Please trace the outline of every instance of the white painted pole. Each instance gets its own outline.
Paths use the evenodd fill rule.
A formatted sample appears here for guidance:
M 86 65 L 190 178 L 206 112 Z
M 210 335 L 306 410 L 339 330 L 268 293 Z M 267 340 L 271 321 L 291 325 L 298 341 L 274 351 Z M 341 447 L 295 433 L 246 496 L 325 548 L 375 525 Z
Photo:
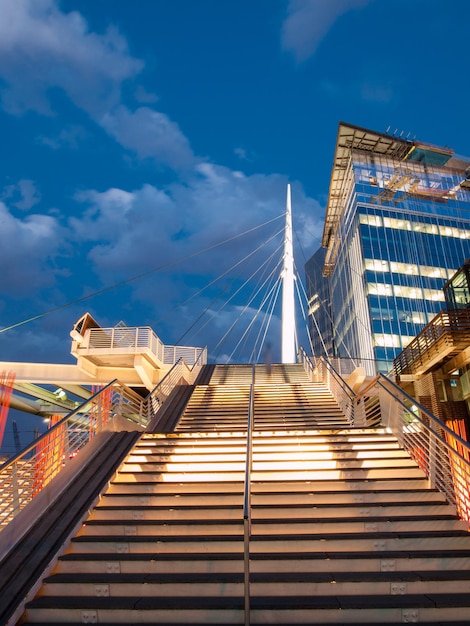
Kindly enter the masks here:
M 282 363 L 296 363 L 295 338 L 295 310 L 294 287 L 294 274 L 293 251 L 292 228 L 291 188 L 289 183 L 287 189 L 286 214 L 285 236 L 284 243 L 284 260 L 282 274 L 283 287 L 282 298 Z

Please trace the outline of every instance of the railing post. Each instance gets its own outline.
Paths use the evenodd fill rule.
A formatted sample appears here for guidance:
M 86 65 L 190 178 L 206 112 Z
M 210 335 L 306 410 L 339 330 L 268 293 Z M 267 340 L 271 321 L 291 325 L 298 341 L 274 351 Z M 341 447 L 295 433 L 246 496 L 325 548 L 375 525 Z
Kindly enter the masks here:
M 363 428 L 367 427 L 367 421 L 365 407 L 365 398 L 361 397 L 359 401 L 353 401 L 352 410 L 352 419 L 354 427 L 359 427 Z
M 15 517 L 19 511 L 20 507 L 20 500 L 18 480 L 17 467 L 16 461 L 11 468 L 11 474 L 12 496 L 12 517 Z

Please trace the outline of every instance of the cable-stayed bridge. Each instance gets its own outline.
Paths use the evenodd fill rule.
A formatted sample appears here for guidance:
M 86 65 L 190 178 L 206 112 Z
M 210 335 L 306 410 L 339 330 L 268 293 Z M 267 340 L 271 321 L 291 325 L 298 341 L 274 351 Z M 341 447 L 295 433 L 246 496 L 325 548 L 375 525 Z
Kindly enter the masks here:
M 208 363 L 206 347 L 166 346 L 149 327 L 102 327 L 87 313 L 72 327 L 72 351 L 77 365 L 16 364 L 16 382 L 25 394 L 43 394 L 41 400 L 58 410 L 47 431 L 0 467 L 0 624 L 9 624 L 209 624 L 392 624 L 411 623 L 463 625 L 470 610 L 469 445 L 383 374 L 367 380 L 359 367 L 352 371 L 339 362 L 313 356 L 296 344 L 292 317 L 294 286 L 288 207 L 280 273 L 289 298 L 284 305 L 282 363 L 258 363 L 267 335 L 264 330 L 254 342 L 251 363 Z M 38 386 L 59 383 L 62 393 Z

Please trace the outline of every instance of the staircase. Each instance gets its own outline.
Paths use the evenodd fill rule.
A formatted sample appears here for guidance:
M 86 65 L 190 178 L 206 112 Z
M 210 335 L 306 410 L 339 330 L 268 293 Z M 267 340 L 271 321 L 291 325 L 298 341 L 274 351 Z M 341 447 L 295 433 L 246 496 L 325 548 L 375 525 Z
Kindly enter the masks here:
M 350 429 L 328 390 L 307 380 L 300 366 L 273 366 L 270 374 L 262 368 L 255 368 L 255 423 L 251 493 L 250 588 L 250 624 L 337 624 L 372 625 L 413 623 L 460 626 L 470 623 L 470 535 L 442 494 L 432 489 L 422 471 L 385 429 Z M 209 383 L 195 389 L 173 433 L 145 433 L 129 453 L 101 499 L 44 582 L 37 596 L 28 605 L 22 624 L 81 624 L 86 623 L 131 624 L 245 624 L 243 512 L 247 417 L 252 370 L 249 366 L 216 366 Z

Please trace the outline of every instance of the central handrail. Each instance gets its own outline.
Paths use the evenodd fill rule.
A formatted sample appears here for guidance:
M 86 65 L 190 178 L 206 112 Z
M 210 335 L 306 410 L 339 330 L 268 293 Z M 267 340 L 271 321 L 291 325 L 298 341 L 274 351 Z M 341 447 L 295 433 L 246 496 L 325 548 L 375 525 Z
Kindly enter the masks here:
M 245 626 L 250 626 L 250 549 L 251 527 L 251 484 L 252 460 L 254 405 L 255 366 L 252 365 L 252 380 L 250 388 L 247 427 L 246 461 L 245 472 L 244 506 L 243 510 L 244 526 L 244 592 Z

